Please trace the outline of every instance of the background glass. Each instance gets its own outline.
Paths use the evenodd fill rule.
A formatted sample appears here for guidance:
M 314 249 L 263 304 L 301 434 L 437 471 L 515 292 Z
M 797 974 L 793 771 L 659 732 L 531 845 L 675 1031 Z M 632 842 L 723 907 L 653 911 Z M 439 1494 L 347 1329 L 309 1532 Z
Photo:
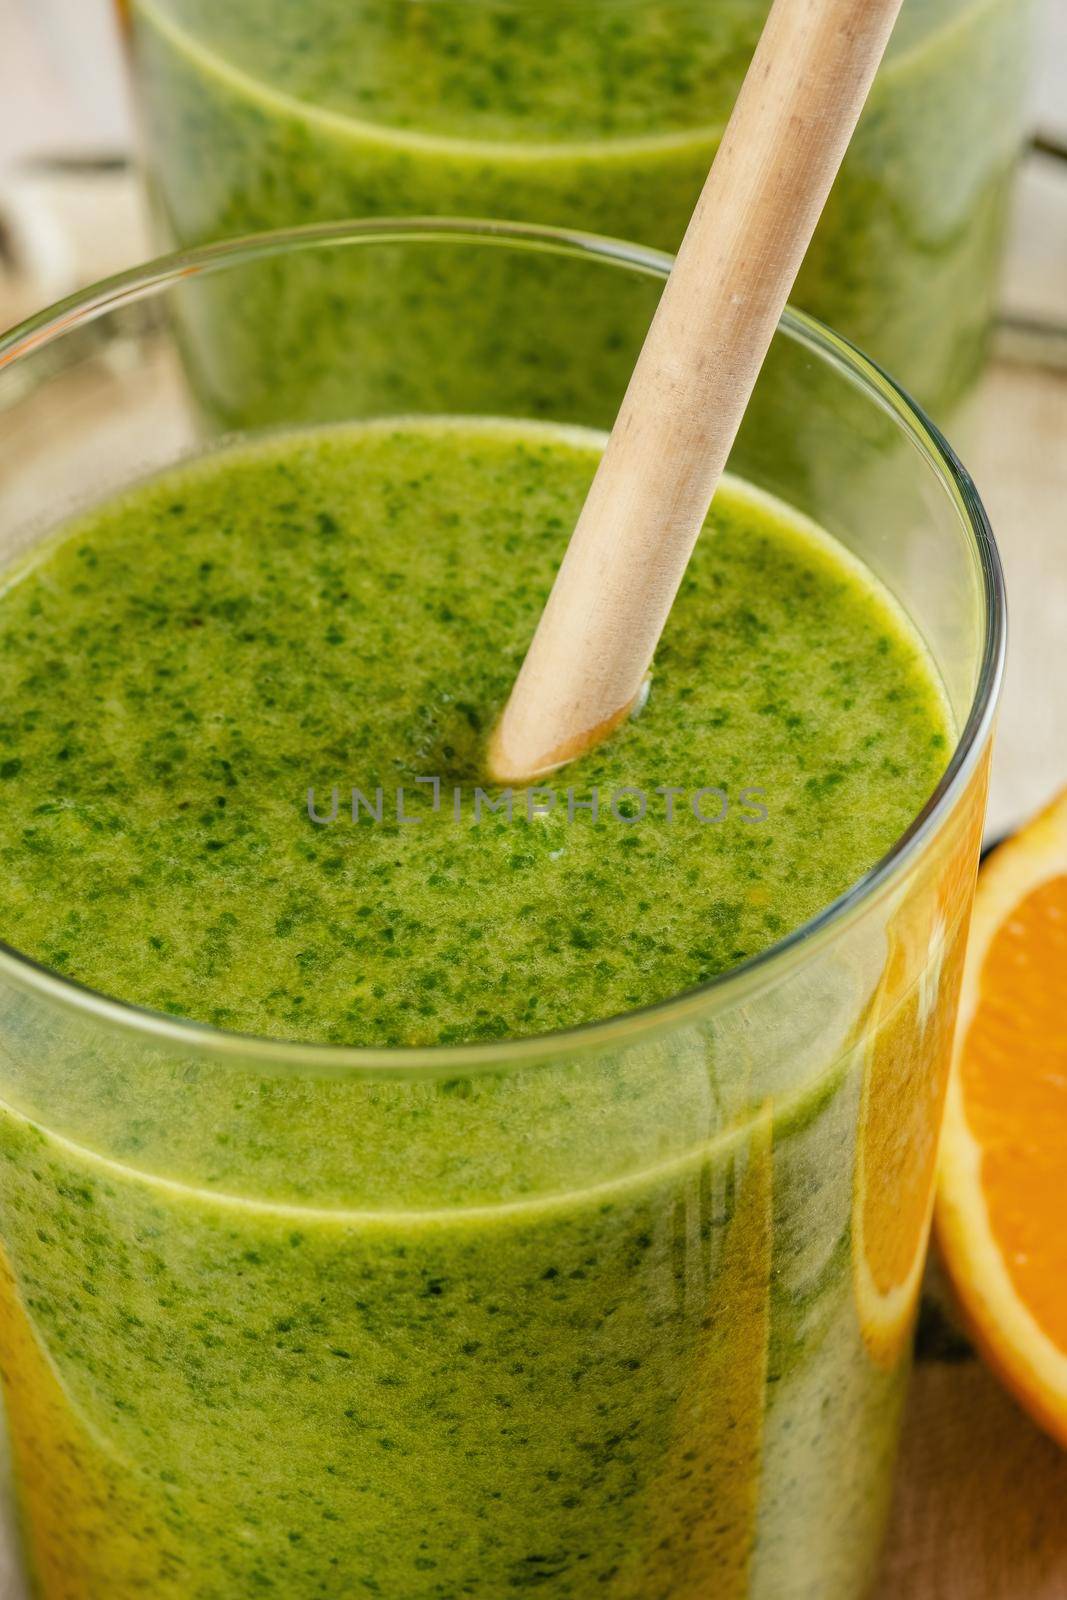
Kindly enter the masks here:
M 815 515 L 878 573 L 914 618 L 943 677 L 962 737 L 938 792 L 891 855 L 842 900 L 762 957 L 688 995 L 624 1018 L 537 1040 L 418 1051 L 349 1050 L 243 1039 L 99 998 L 0 947 L 0 1349 L 22 1523 L 39 1595 L 235 1599 L 272 1587 L 292 1599 L 366 1590 L 396 1600 L 465 1593 L 486 1600 L 526 1588 L 561 1597 L 860 1596 L 877 1561 L 929 1218 L 937 1129 L 981 826 L 991 716 L 1003 649 L 999 568 L 973 488 L 936 433 L 877 371 L 830 333 L 790 312 L 777 334 L 770 375 L 730 466 Z M 69 512 L 224 436 L 218 398 L 227 380 L 225 303 L 259 310 L 265 380 L 277 332 L 262 284 L 284 273 L 345 271 L 353 292 L 330 364 L 321 345 L 312 381 L 278 382 L 262 421 L 300 425 L 407 410 L 549 415 L 566 424 L 611 415 L 670 262 L 652 252 L 506 225 L 369 223 L 220 247 L 126 275 L 38 317 L 0 343 L 0 547 L 15 557 Z M 531 363 L 528 334 L 489 352 L 453 289 L 484 274 L 516 313 L 537 287 L 549 364 Z M 632 341 L 570 353 L 556 336 L 577 296 L 599 304 Z M 383 291 L 414 258 L 430 296 L 383 325 Z M 464 1148 L 462 1183 L 448 1152 Z
M 127 11 L 154 208 L 164 244 L 191 245 L 275 227 L 374 215 L 479 215 L 582 228 L 671 250 L 678 246 L 767 11 L 766 0 L 446 0 L 228 0 L 130 0 Z M 1029 31 L 1029 0 L 906 0 L 893 41 L 792 298 L 849 337 L 889 369 L 940 419 L 970 385 L 980 365 L 991 315 L 1009 183 L 1019 146 Z M 329 305 L 302 308 L 303 333 L 313 350 L 329 334 Z M 587 337 L 589 308 L 561 314 L 570 340 Z M 471 310 L 490 318 L 494 305 L 490 283 Z M 295 314 L 291 291 L 275 308 Z M 249 325 L 264 321 L 259 307 L 248 307 Z

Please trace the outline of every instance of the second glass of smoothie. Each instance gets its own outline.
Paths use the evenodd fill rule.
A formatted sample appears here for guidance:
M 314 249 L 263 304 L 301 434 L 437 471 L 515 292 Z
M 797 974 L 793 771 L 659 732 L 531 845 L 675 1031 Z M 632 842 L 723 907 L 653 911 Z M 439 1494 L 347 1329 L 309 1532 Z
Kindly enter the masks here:
M 35 320 L 0 344 L 0 446 L 11 465 L 0 494 L 0 862 L 0 1352 L 27 1574 L 40 1600 L 248 1600 L 248 1596 L 484 1600 L 535 1591 L 551 1600 L 859 1600 L 877 1567 L 928 1228 L 937 1135 L 980 832 L 1003 624 L 998 564 L 973 487 L 937 434 L 874 368 L 827 331 L 791 312 L 775 340 L 772 386 L 743 430 L 656 659 L 648 704 L 615 738 L 535 790 L 507 794 L 486 783 L 481 760 L 604 442 L 587 409 L 614 410 L 669 264 L 653 252 L 502 224 L 366 224 L 224 245 L 131 274 Z M 343 316 L 360 337 L 315 344 L 313 383 L 277 383 L 259 430 L 227 431 L 220 304 L 242 305 L 270 349 L 270 287 L 286 274 L 326 282 L 341 262 L 354 295 Z M 453 289 L 485 276 L 504 315 L 495 353 L 464 318 Z M 566 352 L 574 304 L 597 304 L 631 342 Z M 760 420 L 783 394 L 803 397 L 805 459 L 790 415 L 777 415 L 775 451 Z M 416 260 L 425 296 L 383 322 L 383 306 Z M 521 314 L 534 293 L 546 316 L 540 350 Z M 856 497 L 873 459 L 878 495 Z
M 503 217 L 584 229 L 673 251 L 678 246 L 768 10 L 766 0 L 362 0 L 130 0 L 127 11 L 152 197 L 162 240 L 169 246 L 199 244 L 268 228 L 395 214 Z M 905 0 L 890 48 L 797 286 L 794 300 L 869 352 L 943 422 L 978 373 L 993 307 L 1009 185 L 1021 138 L 1030 0 Z M 330 336 L 333 299 L 291 279 L 268 287 L 275 315 L 293 320 L 287 381 L 296 382 Z M 604 309 L 579 303 L 561 316 L 571 343 L 600 338 Z M 492 280 L 470 293 L 470 314 L 492 320 L 501 310 Z M 238 306 L 232 314 L 261 324 L 263 308 Z M 424 292 L 413 264 L 405 287 L 412 296 Z

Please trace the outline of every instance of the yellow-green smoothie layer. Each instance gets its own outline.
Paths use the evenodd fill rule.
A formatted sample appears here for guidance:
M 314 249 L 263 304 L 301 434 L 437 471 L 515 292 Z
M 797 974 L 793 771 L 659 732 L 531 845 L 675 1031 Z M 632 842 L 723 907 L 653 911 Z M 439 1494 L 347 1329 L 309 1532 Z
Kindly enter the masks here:
M 880 1030 L 906 1073 L 913 1022 L 868 1011 L 886 952 L 858 946 L 772 1026 L 757 1008 L 586 1051 L 577 1040 L 471 1070 L 271 1071 L 251 1044 L 212 1056 L 93 1026 L 6 987 L 0 1027 L 0 1352 L 26 1543 L 41 1600 L 353 1600 L 500 1600 L 530 1593 L 566 1600 L 854 1600 L 869 1579 L 889 1488 L 907 1340 L 873 1336 L 856 1288 L 859 1149 L 878 1178 L 863 1110 L 870 1041 Z M 868 573 L 822 532 L 739 482 L 723 486 L 672 615 L 641 716 L 556 781 L 556 798 L 475 813 L 486 736 L 514 676 L 596 465 L 598 438 L 529 424 L 406 422 L 349 427 L 240 445 L 149 482 L 67 526 L 0 594 L 0 936 L 38 960 L 120 998 L 250 1033 L 369 1044 L 498 1041 L 647 1006 L 753 955 L 813 914 L 874 864 L 923 804 L 945 765 L 951 731 L 937 679 L 911 627 Z

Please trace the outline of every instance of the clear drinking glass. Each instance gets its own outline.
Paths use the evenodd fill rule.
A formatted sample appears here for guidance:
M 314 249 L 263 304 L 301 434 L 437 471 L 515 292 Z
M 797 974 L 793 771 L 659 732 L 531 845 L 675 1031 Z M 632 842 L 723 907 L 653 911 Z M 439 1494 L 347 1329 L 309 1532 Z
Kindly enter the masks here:
M 479 215 L 585 229 L 670 250 L 678 246 L 768 9 L 767 0 L 367 0 L 130 0 L 125 4 L 152 197 L 163 246 L 191 246 L 269 228 L 381 215 Z M 980 365 L 993 307 L 1008 192 L 1022 134 L 1030 0 L 905 0 L 899 25 L 795 291 L 795 301 L 870 352 L 941 420 L 970 385 Z M 572 338 L 586 337 L 585 312 L 566 317 Z
M 349 1049 L 242 1037 L 106 999 L 0 947 L 0 1348 L 20 1524 L 34 1592 L 44 1599 L 246 1600 L 253 1595 L 495 1599 L 532 1588 L 555 1600 L 858 1597 L 872 1578 L 886 1509 L 930 1211 L 936 1140 L 982 821 L 991 722 L 1003 648 L 1003 599 L 996 555 L 974 487 L 939 435 L 879 370 L 827 330 L 790 311 L 776 336 L 770 376 L 730 467 L 813 515 L 870 566 L 909 611 L 942 675 L 960 734 L 939 789 L 885 859 L 815 920 L 724 977 L 649 1009 L 545 1037 L 434 1049 Z M 610 417 L 670 263 L 663 255 L 581 236 L 487 223 L 369 223 L 264 237 L 165 260 L 78 295 L 0 340 L 0 548 L 9 562 L 67 514 L 225 435 L 225 339 L 245 340 L 220 310 L 241 303 L 264 318 L 244 359 L 274 385 L 254 421 L 270 427 L 407 411 L 547 415 L 568 424 Z M 340 313 L 344 334 L 290 385 L 266 285 L 298 272 L 327 280 L 340 261 L 355 298 Z M 544 339 L 513 330 L 490 352 L 453 291 L 485 274 L 517 310 L 536 291 Z M 590 367 L 557 336 L 577 296 L 633 330 Z M 417 257 L 425 291 L 407 321 L 381 322 L 382 290 Z

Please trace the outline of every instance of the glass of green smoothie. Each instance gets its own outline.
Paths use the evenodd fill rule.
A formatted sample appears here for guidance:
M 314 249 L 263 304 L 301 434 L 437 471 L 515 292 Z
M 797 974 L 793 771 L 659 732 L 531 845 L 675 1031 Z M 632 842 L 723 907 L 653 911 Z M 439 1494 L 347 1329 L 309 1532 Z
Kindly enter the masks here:
M 929 1221 L 936 1140 L 982 821 L 990 730 L 1004 644 L 998 558 L 973 486 L 938 433 L 880 371 L 835 335 L 791 311 L 776 336 L 768 390 L 744 429 L 666 630 L 642 710 L 600 748 L 528 792 L 490 787 L 481 759 L 589 484 L 610 417 L 670 264 L 654 251 L 509 224 L 373 222 L 266 236 L 167 259 L 81 294 L 0 340 L 0 1237 L 0 1359 L 27 1573 L 39 1600 L 248 1600 L 252 1596 L 494 1600 L 533 1591 L 555 1600 L 850 1600 L 870 1585 L 884 1521 Z M 270 352 L 273 281 L 333 272 L 341 259 L 355 295 L 333 347 L 317 335 L 313 381 L 290 388 L 280 367 L 262 427 L 235 433 L 224 418 L 228 363 L 214 361 L 221 303 L 256 311 Z M 579 300 L 633 339 L 568 349 L 566 310 Z M 494 348 L 453 292 L 483 273 L 504 313 Z M 425 294 L 388 324 L 389 290 L 418 259 Z M 788 393 L 804 426 L 772 409 Z
M 162 243 L 186 247 L 267 228 L 394 214 L 502 217 L 583 229 L 672 250 L 679 244 L 769 7 L 767 0 L 359 0 L 131 0 L 126 7 L 152 198 Z M 895 375 L 939 421 L 949 414 L 978 373 L 992 310 L 1009 187 L 1021 137 L 1030 0 L 906 0 L 897 30 L 796 289 L 796 303 L 850 337 Z M 276 310 L 303 320 L 310 356 L 331 327 L 330 297 L 298 306 L 274 284 Z M 599 334 L 585 307 L 565 314 L 572 341 Z M 471 306 L 492 318 L 495 293 L 487 282 Z M 240 307 L 252 325 L 261 323 L 263 307 Z

